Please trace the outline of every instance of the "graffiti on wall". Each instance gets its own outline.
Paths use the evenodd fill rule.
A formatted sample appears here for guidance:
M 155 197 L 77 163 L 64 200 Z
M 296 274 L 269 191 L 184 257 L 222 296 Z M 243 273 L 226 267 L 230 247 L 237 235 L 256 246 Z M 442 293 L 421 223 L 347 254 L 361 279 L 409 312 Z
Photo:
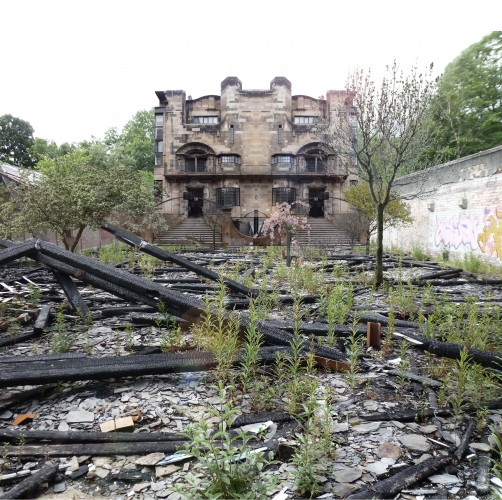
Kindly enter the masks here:
M 438 250 L 445 247 L 464 252 L 480 252 L 488 257 L 502 261 L 502 207 L 489 207 L 482 209 L 475 209 L 461 212 L 448 212 L 433 214 L 430 226 L 432 234 L 430 244 Z
M 494 213 L 490 213 L 485 219 L 483 228 L 480 234 L 478 234 L 478 245 L 482 252 L 489 257 L 496 258 L 502 261 L 502 207 L 497 207 L 494 211 Z

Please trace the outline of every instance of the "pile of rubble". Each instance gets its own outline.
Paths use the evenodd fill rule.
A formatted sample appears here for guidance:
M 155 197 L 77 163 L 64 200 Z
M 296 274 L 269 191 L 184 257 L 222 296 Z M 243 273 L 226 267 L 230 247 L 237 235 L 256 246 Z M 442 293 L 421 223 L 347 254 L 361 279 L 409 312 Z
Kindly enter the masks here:
M 40 491 L 65 497 L 180 498 L 173 488 L 194 465 L 191 457 L 179 453 L 187 443 L 187 424 L 204 420 L 216 425 L 219 419 L 210 411 L 222 403 L 213 382 L 214 354 L 187 348 L 165 353 L 158 336 L 159 307 L 185 331 L 204 314 L 204 294 L 217 291 L 220 274 L 213 269 L 243 255 L 220 252 L 192 252 L 191 258 L 163 250 L 117 228 L 107 228 L 120 240 L 164 263 L 155 268 L 150 278 L 79 255 L 38 239 L 20 243 L 0 239 L 0 267 L 0 347 L 0 431 L 4 474 L 0 476 L 0 485 L 6 498 L 27 498 Z M 356 388 L 350 385 L 344 372 L 349 362 L 342 338 L 352 331 L 364 336 L 373 323 L 380 323 L 384 334 L 388 318 L 367 286 L 358 290 L 352 325 L 337 325 L 341 341 L 334 348 L 311 338 L 327 337 L 327 324 L 314 316 L 319 297 L 305 294 L 302 303 L 311 305 L 312 315 L 299 326 L 304 335 L 303 352 L 313 351 L 320 368 L 317 374 L 318 382 L 334 396 L 332 434 L 337 446 L 336 456 L 318 478 L 324 498 L 375 498 L 400 496 L 404 498 L 480 498 L 489 495 L 491 446 L 488 430 L 476 430 L 475 421 L 470 415 L 460 424 L 452 415 L 452 407 L 438 407 L 436 394 L 442 383 L 418 373 L 417 368 L 427 363 L 430 355 L 460 359 L 464 346 L 426 338 L 417 323 L 396 319 L 395 339 L 406 338 L 416 349 L 409 371 L 400 372 L 390 358 L 384 361 L 371 346 L 359 362 Z M 297 422 L 285 412 L 254 414 L 246 397 L 242 398 L 235 428 L 247 424 L 246 430 L 261 430 L 251 445 L 272 450 L 279 461 L 263 473 L 277 477 L 277 488 L 269 496 L 277 500 L 298 497 L 294 484 L 295 469 L 290 461 Z M 460 270 L 409 261 L 409 283 L 428 284 L 453 297 L 490 295 L 490 304 L 502 301 L 502 282 L 468 276 Z M 279 351 L 288 351 L 293 337 L 291 294 L 280 295 L 281 307 L 258 324 L 264 343 L 260 351 L 261 364 L 272 365 Z M 57 328 L 55 312 L 63 302 L 71 308 L 63 317 L 80 331 L 69 352 L 56 353 L 47 332 Z M 239 324 L 243 333 L 250 321 L 245 307 L 259 292 L 227 277 L 222 279 L 231 294 L 226 304 L 239 310 Z M 468 349 L 469 359 L 498 374 L 501 366 L 501 353 Z M 369 257 L 344 255 L 322 264 L 327 268 L 337 262 L 368 269 L 372 262 Z M 491 425 L 500 425 L 502 400 L 487 401 L 486 418 Z M 23 264 L 27 258 L 37 262 L 35 267 Z M 394 260 L 388 257 L 387 265 L 392 268 Z M 402 378 L 408 382 L 404 394 Z

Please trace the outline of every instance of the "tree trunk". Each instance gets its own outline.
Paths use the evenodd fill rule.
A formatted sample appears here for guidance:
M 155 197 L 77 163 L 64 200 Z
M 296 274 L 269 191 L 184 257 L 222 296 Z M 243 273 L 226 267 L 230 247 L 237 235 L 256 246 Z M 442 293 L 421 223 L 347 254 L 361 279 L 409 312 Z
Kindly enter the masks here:
M 83 232 L 85 228 L 85 226 L 80 226 L 78 230 L 77 234 L 75 237 L 75 239 L 69 250 L 72 252 L 74 252 L 76 247 L 79 242 Z
M 381 286 L 383 282 L 383 232 L 384 212 L 385 206 L 380 203 L 377 206 L 377 246 L 376 259 L 375 280 L 375 284 L 377 288 Z
M 291 262 L 291 246 L 292 236 L 290 230 L 286 229 L 286 266 L 290 268 Z

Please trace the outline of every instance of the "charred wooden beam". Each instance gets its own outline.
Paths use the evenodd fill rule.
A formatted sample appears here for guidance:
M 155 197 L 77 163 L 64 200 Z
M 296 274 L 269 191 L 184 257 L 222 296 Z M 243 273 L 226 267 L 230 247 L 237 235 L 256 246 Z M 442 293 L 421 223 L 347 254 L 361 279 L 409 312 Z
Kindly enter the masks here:
M 30 443 L 34 441 L 46 441 L 52 443 L 107 443 L 120 442 L 124 443 L 139 442 L 155 442 L 178 441 L 184 441 L 188 439 L 184 436 L 177 434 L 158 432 L 150 433 L 108 432 L 95 432 L 73 431 L 69 432 L 53 431 L 24 430 L 6 429 L 0 429 L 0 439 L 4 442 L 14 443 L 19 442 Z
M 34 494 L 40 487 L 46 483 L 50 483 L 55 477 L 58 470 L 58 464 L 51 462 L 44 465 L 41 469 L 25 479 L 6 493 L 2 494 L 2 499 L 11 499 L 34 498 Z
M 81 455 L 101 456 L 128 455 L 162 452 L 167 454 L 174 453 L 185 445 L 185 441 L 175 441 L 153 442 L 143 441 L 145 442 L 120 442 L 98 443 L 58 444 L 27 445 L 13 446 L 6 446 L 3 450 L 6 456 L 19 458 L 24 457 L 51 457 Z
M 379 498 L 392 498 L 402 490 L 423 479 L 427 478 L 435 472 L 443 468 L 453 461 L 453 457 L 449 456 L 431 457 L 418 464 L 408 467 L 388 478 L 356 491 L 346 498 L 349 500 L 357 500 Z
M 213 281 L 220 281 L 220 275 L 206 267 L 198 265 L 183 257 L 166 251 L 148 243 L 135 235 L 121 229 L 114 227 L 105 225 L 101 227 L 125 243 L 138 248 L 141 251 L 157 258 L 161 260 L 174 263 L 197 274 L 205 277 Z M 249 296 L 257 296 L 259 292 L 228 278 L 223 278 L 225 285 L 231 290 Z
M 416 346 L 438 356 L 453 359 L 460 359 L 462 351 L 466 350 L 469 356 L 468 360 L 479 364 L 487 368 L 498 369 L 498 370 L 502 369 L 502 353 L 494 351 L 493 352 L 483 351 L 462 345 L 438 341 L 421 336 L 414 333 L 407 333 L 405 334 L 412 339 L 421 343 Z
M 77 288 L 70 277 L 65 273 L 58 271 L 54 270 L 53 273 L 56 279 L 63 290 L 67 298 L 73 309 L 83 316 L 86 317 L 91 313 L 86 303 L 80 294 Z
M 41 307 L 33 328 L 34 334 L 39 335 L 47 328 L 49 321 L 50 317 L 51 305 L 45 305 Z
M 0 358 L 0 387 L 6 387 L 18 385 L 35 384 L 63 381 L 88 380 L 121 377 L 199 371 L 203 371 L 216 368 L 216 361 L 214 355 L 210 352 L 197 352 L 191 351 L 182 353 L 167 353 L 144 355 L 131 355 L 127 356 L 94 358 L 83 356 L 73 358 L 71 364 L 64 358 L 57 360 L 46 360 L 42 359 L 30 360 L 30 357 L 18 357 L 18 362 L 3 363 Z M 282 348 L 276 347 L 269 347 L 260 349 L 260 359 L 262 363 L 273 363 L 276 358 L 276 353 Z M 240 357 L 234 362 L 239 363 Z M 285 352 L 290 352 L 286 347 Z
M 1 251 L 0 252 L 0 266 L 5 265 L 22 257 L 26 256 L 30 256 L 36 252 L 36 248 L 37 244 L 36 240 L 31 239 L 25 242 L 16 244 L 7 240 L 0 240 L 0 245 L 7 248 Z

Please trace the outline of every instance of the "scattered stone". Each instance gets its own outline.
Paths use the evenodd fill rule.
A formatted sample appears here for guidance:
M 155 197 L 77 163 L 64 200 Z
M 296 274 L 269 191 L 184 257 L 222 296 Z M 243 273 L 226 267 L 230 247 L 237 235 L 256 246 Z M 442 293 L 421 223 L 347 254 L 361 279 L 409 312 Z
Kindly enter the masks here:
M 372 432 L 378 430 L 382 423 L 383 422 L 367 422 L 369 423 L 364 423 L 353 426 L 352 428 L 355 432 L 362 433 L 367 433 Z
M 179 471 L 181 468 L 177 466 L 173 465 L 170 465 L 166 466 L 157 466 L 155 469 L 155 473 L 156 477 L 164 477 L 170 475 L 175 472 Z
M 70 473 L 69 476 L 72 480 L 74 480 L 86 475 L 88 473 L 89 469 L 88 465 L 83 465 L 73 472 Z
M 66 423 L 90 423 L 94 422 L 95 417 L 93 412 L 88 411 L 84 410 L 73 410 L 68 413 L 66 417 Z
M 491 448 L 488 444 L 480 442 L 473 442 L 469 444 L 470 449 L 473 450 L 486 452 L 490 452 Z
M 333 433 L 337 433 L 346 432 L 349 430 L 349 426 L 348 422 L 334 422 L 332 425 L 331 429 Z
M 345 469 L 338 470 L 334 472 L 334 476 L 336 481 L 340 483 L 351 483 L 359 479 L 362 475 L 362 471 L 358 469 L 352 468 L 343 468 Z
M 150 466 L 154 466 L 161 460 L 165 457 L 165 453 L 156 452 L 158 453 L 151 453 L 136 460 L 135 463 L 137 465 Z
M 53 492 L 56 493 L 61 493 L 65 492 L 67 488 L 66 483 L 67 482 L 59 482 L 53 485 Z
M 441 474 L 439 475 L 434 475 L 429 477 L 428 480 L 433 483 L 438 484 L 448 485 L 449 484 L 456 484 L 460 482 L 460 479 L 456 476 L 449 474 Z
M 419 429 L 422 433 L 426 434 L 430 434 L 433 433 L 437 431 L 437 427 L 438 426 L 430 424 L 432 425 L 420 426 L 419 425 Z
M 384 442 L 375 451 L 376 455 L 380 458 L 391 458 L 397 460 L 401 454 L 401 446 L 398 444 L 388 442 Z
M 147 489 L 150 485 L 150 483 L 146 482 L 142 482 L 144 483 L 138 483 L 133 485 L 133 489 L 135 492 L 139 492 L 144 490 Z
M 57 429 L 58 431 L 63 432 L 68 432 L 70 429 L 70 427 L 67 422 L 63 421 L 59 424 L 59 425 Z
M 382 475 L 386 473 L 388 468 L 388 467 L 393 464 L 386 463 L 382 460 L 380 461 L 371 463 L 365 466 L 365 469 L 377 475 L 378 476 Z
M 110 470 L 106 469 L 102 467 L 96 467 L 95 472 L 94 470 L 95 475 L 102 479 L 106 478 L 110 473 Z
M 422 435 L 416 434 L 407 434 L 399 437 L 399 441 L 406 447 L 412 450 L 417 451 L 423 451 L 425 452 L 429 450 L 431 445 L 427 438 Z

